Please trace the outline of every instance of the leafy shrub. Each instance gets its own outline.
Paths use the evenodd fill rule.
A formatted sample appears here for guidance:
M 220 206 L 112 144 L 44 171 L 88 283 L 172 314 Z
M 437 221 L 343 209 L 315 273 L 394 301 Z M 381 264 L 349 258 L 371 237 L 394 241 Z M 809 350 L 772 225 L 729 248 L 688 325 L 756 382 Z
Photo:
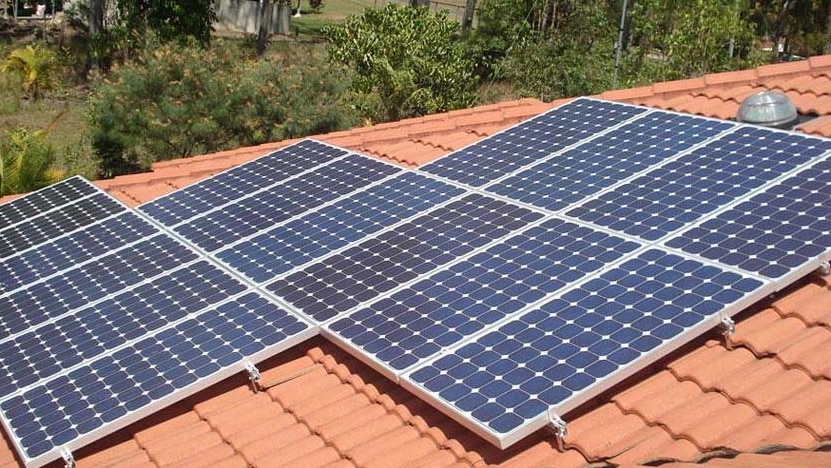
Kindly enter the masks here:
M 15 73 L 20 76 L 24 92 L 35 99 L 41 98 L 43 92 L 51 88 L 53 84 L 53 76 L 56 66 L 55 54 L 50 50 L 40 45 L 30 45 L 10 51 L 1 71 Z
M 0 137 L 0 195 L 4 195 L 29 192 L 49 185 L 61 179 L 62 173 L 54 167 L 55 157 L 55 151 L 44 139 L 45 132 L 31 132 L 24 129 L 15 129 Z
M 154 162 L 342 128 L 352 123 L 349 113 L 342 111 L 339 105 L 343 91 L 342 76 L 322 67 L 325 63 L 316 50 L 300 49 L 294 58 L 284 61 L 295 65 L 285 66 L 271 62 L 256 62 L 244 59 L 238 49 L 218 40 L 211 48 L 203 49 L 192 42 L 185 46 L 158 45 L 144 49 L 136 61 L 114 69 L 110 81 L 104 82 L 91 97 L 88 118 L 92 131 L 92 145 L 100 161 L 100 174 L 106 177 L 142 170 Z
M 472 62 L 464 57 L 461 47 L 453 38 L 458 25 L 447 18 L 446 12 L 433 13 L 425 8 L 411 8 L 389 4 L 381 9 L 366 8 L 362 15 L 349 17 L 345 25 L 328 28 L 324 31 L 330 42 L 329 47 L 330 57 L 334 62 L 349 66 L 356 73 L 351 85 L 353 103 L 366 118 L 380 121 L 393 120 L 466 107 L 474 104 L 476 80 Z

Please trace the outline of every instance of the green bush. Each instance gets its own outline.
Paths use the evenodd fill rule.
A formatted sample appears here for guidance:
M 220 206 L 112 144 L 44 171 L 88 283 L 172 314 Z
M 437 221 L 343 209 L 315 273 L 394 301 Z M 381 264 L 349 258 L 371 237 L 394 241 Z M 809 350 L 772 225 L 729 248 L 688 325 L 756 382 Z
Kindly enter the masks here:
M 195 45 L 159 45 L 145 49 L 136 61 L 114 69 L 109 81 L 103 83 L 91 97 L 88 118 L 92 132 L 92 145 L 100 161 L 100 175 L 107 177 L 145 169 L 153 162 L 339 129 L 355 122 L 339 105 L 344 88 L 343 76 L 324 68 L 325 61 L 317 50 L 304 48 L 285 61 L 294 65 L 286 66 L 271 62 L 246 60 L 236 47 L 218 40 L 212 47 L 205 49 Z
M 5 195 L 29 192 L 55 183 L 62 177 L 62 173 L 54 167 L 56 157 L 54 149 L 45 141 L 44 132 L 31 132 L 24 129 L 16 129 L 6 133 L 0 137 L 0 195 Z
M 334 62 L 347 65 L 356 73 L 351 86 L 353 104 L 367 118 L 378 121 L 394 120 L 471 106 L 475 101 L 476 78 L 473 72 L 473 63 L 464 56 L 461 46 L 453 38 L 458 24 L 448 20 L 446 12 L 433 13 L 425 8 L 411 8 L 390 4 L 380 9 L 366 8 L 362 15 L 349 17 L 344 25 L 325 29 L 329 42 L 330 57 Z

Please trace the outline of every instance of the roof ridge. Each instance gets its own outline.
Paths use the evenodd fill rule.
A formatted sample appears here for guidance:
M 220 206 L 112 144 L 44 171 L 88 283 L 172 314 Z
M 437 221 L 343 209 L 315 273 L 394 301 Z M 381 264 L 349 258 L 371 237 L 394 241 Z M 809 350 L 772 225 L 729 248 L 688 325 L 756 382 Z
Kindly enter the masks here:
M 356 392 L 362 393 L 371 401 L 383 406 L 388 414 L 396 415 L 406 424 L 414 428 L 419 434 L 432 440 L 438 450 L 447 450 L 454 455 L 457 462 L 466 464 L 472 467 L 477 467 L 485 465 L 484 461 L 480 455 L 474 452 L 466 451 L 463 445 L 455 439 L 447 438 L 439 428 L 429 426 L 425 420 L 419 416 L 414 416 L 404 405 L 396 404 L 392 398 L 378 390 L 374 385 L 363 382 L 359 375 L 353 373 L 343 364 L 338 362 L 334 356 L 326 353 L 318 346 L 309 350 L 306 354 L 314 361 L 322 365 L 327 372 L 339 378 L 342 383 L 352 386 Z

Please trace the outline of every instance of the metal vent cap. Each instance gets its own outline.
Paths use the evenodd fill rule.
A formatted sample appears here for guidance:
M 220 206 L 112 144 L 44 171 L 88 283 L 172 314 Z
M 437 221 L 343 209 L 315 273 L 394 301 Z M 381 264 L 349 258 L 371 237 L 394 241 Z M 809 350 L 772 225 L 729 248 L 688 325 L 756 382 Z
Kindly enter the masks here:
M 798 116 L 797 110 L 795 106 L 788 96 L 783 93 L 776 91 L 766 90 L 751 95 L 744 99 L 738 111 L 737 117 L 737 121 L 770 127 L 781 128 L 789 128 L 797 120 Z

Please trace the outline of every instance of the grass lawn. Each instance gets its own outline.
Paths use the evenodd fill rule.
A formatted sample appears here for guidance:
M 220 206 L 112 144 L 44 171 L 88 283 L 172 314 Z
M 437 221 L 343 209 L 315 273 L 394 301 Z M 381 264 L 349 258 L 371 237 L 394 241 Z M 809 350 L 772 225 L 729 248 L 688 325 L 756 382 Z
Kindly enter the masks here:
M 48 98 L 41 101 L 33 102 L 22 100 L 16 113 L 0 113 L 0 129 L 8 129 L 23 128 L 30 131 L 47 130 L 46 138 L 56 151 L 57 155 L 57 164 L 71 175 L 81 174 L 87 177 L 94 177 L 96 169 L 89 145 L 89 131 L 84 116 L 86 109 L 86 101 L 75 98 L 64 100 L 53 100 Z
M 328 25 L 342 23 L 346 17 L 355 14 L 360 14 L 367 7 L 376 7 L 385 5 L 388 0 L 323 0 L 323 6 L 319 12 L 312 12 L 308 0 L 300 0 L 300 6 L 301 18 L 293 17 L 291 23 L 292 30 L 296 31 L 299 35 L 317 36 L 321 36 L 321 29 Z M 297 3 L 293 1 L 292 5 L 296 7 Z

